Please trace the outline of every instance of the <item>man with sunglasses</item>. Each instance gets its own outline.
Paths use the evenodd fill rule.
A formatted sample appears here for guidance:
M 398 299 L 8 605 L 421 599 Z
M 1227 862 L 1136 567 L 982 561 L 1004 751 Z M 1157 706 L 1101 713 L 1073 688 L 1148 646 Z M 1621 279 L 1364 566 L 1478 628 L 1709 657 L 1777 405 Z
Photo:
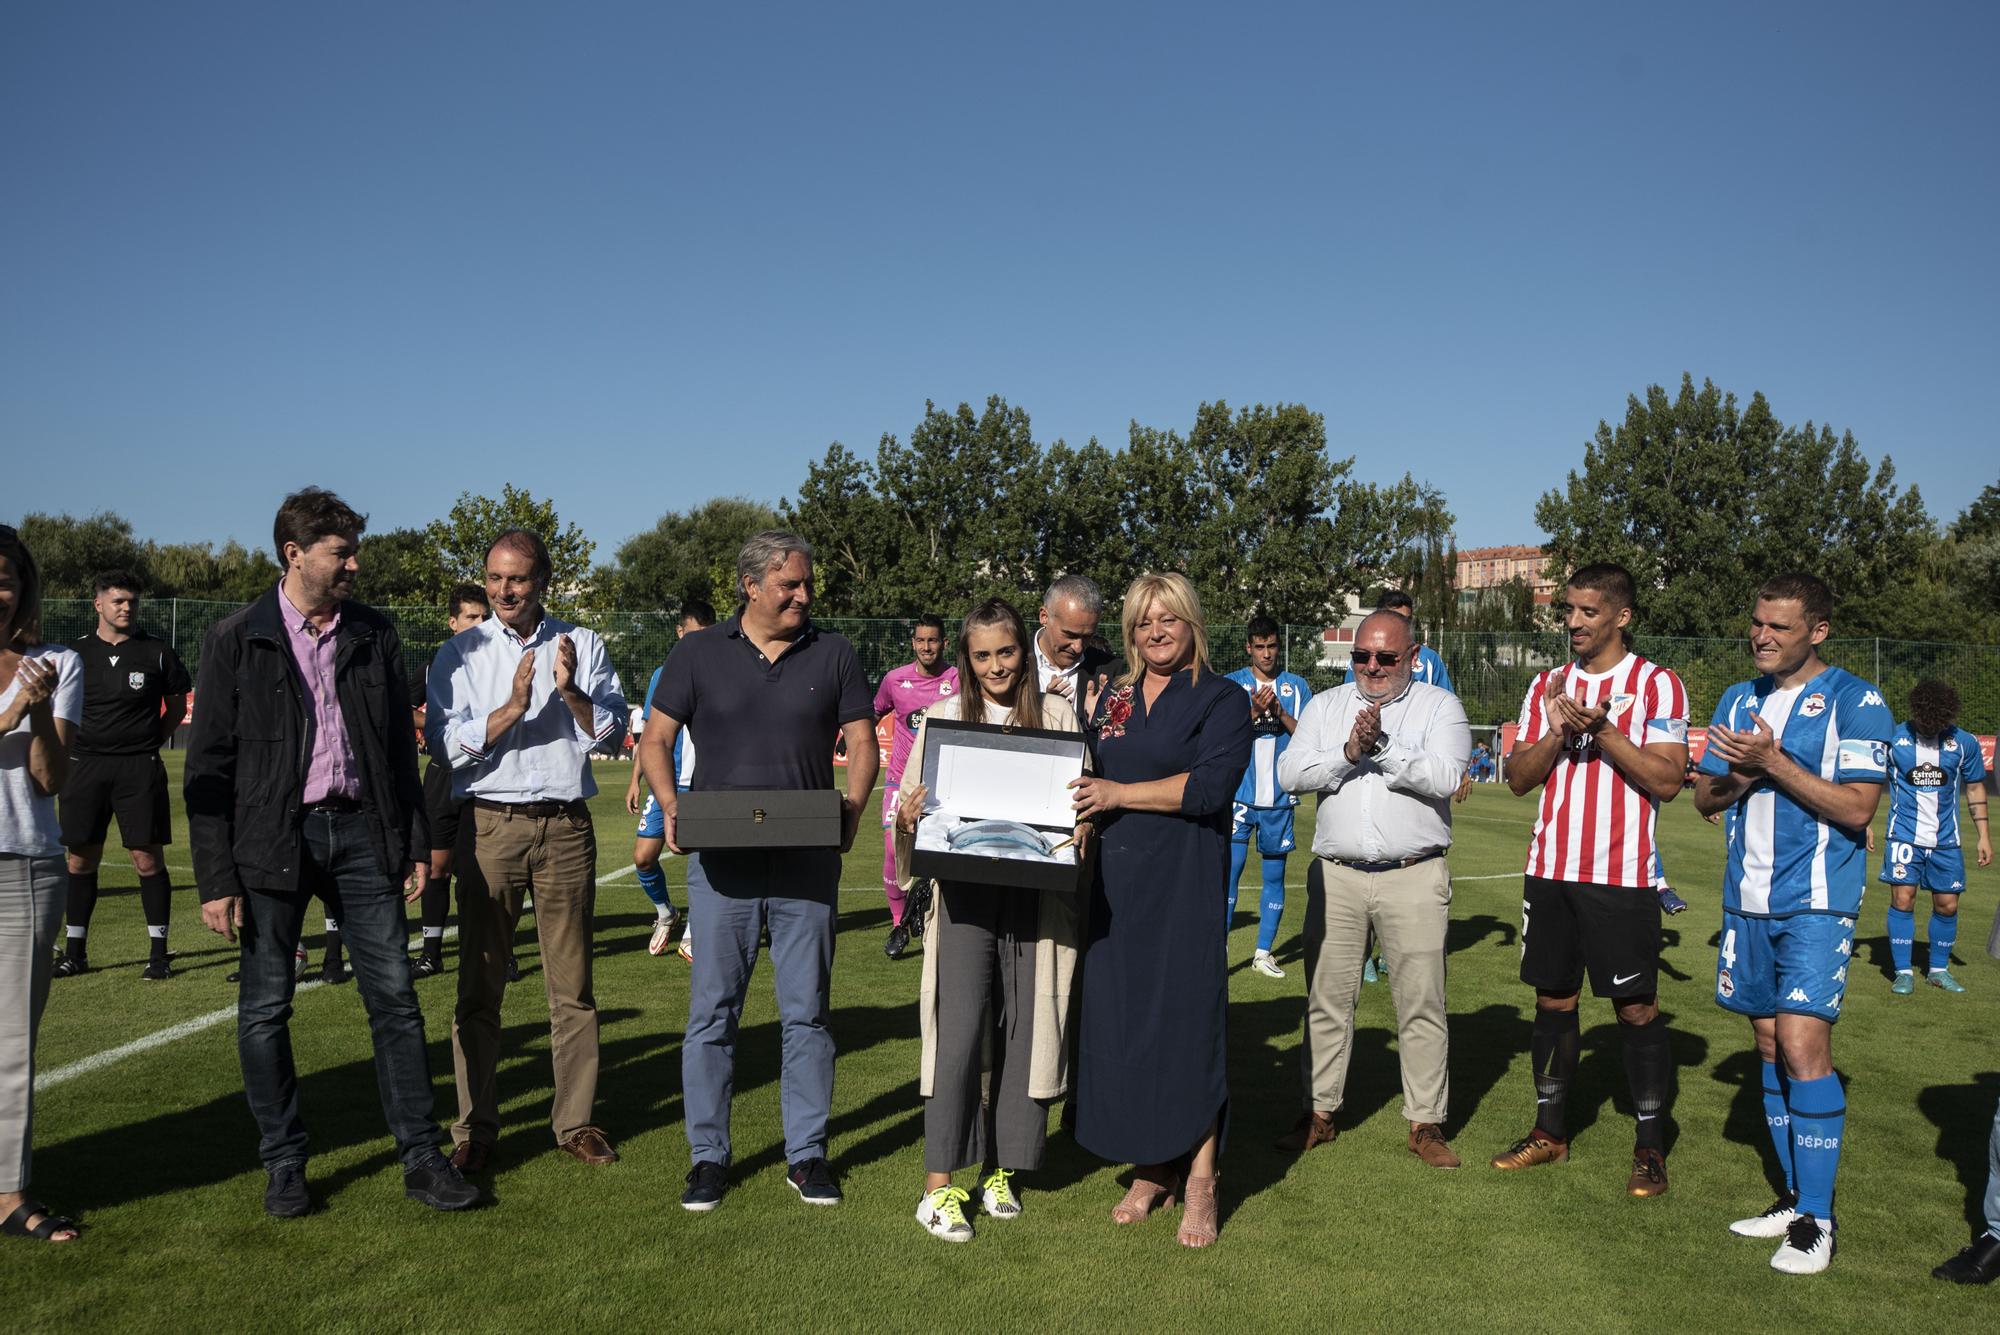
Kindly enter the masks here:
M 1652 888 L 1657 807 L 1680 793 L 1686 764 L 1687 694 L 1675 674 L 1630 652 L 1630 627 L 1635 611 L 1635 585 L 1624 567 L 1604 562 L 1582 567 L 1569 578 L 1563 606 L 1574 661 L 1537 674 L 1524 699 L 1518 738 L 1503 775 L 1517 797 L 1543 789 L 1524 872 L 1521 980 L 1537 990 L 1531 1045 L 1538 1116 L 1529 1134 L 1490 1160 L 1496 1169 L 1518 1170 L 1567 1160 L 1566 1098 L 1580 1050 L 1578 1004 L 1586 971 L 1595 994 L 1611 1001 L 1617 1015 L 1637 1124 L 1628 1193 L 1645 1198 L 1666 1192 L 1664 1127 L 1671 1105 L 1673 1070 L 1667 1026 L 1656 1005 L 1661 905 Z
M 1455 1169 L 1460 1162 L 1443 1135 L 1448 1099 L 1445 963 L 1451 886 L 1444 856 L 1451 843 L 1451 800 L 1465 773 L 1471 739 L 1463 707 L 1452 692 L 1411 679 L 1417 646 L 1410 620 L 1383 610 L 1363 620 L 1352 653 L 1357 680 L 1310 699 L 1277 763 L 1277 781 L 1291 793 L 1320 792 L 1303 932 L 1308 984 L 1304 1063 L 1308 1105 L 1278 1148 L 1299 1154 L 1333 1140 L 1352 1047 L 1355 1008 L 1370 930 L 1377 935 L 1391 966 L 1409 1150 L 1430 1167 Z

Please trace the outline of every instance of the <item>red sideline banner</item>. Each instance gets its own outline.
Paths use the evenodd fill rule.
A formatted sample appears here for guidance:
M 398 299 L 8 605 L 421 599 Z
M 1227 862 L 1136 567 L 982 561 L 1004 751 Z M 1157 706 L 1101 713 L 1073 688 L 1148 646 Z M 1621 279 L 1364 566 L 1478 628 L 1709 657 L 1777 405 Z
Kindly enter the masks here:
M 893 744 L 895 723 L 893 714 L 886 714 L 878 721 L 875 729 L 882 763 L 886 765 L 890 750 Z M 845 767 L 847 760 L 845 748 L 839 744 L 837 738 L 833 762 L 836 766 Z

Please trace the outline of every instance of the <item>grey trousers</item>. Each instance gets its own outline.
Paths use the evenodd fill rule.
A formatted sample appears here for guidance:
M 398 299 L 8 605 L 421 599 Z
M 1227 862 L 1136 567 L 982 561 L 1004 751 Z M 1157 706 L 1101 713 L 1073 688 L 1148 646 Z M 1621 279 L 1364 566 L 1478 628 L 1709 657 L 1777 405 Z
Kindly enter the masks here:
M 927 949 L 937 953 L 936 1046 L 932 1093 L 924 1104 L 925 1168 L 930 1173 L 949 1173 L 995 1160 L 995 1167 L 1030 1171 L 1041 1167 L 1047 1134 L 1048 1105 L 1029 1097 L 1036 989 L 1035 968 L 1039 893 L 991 886 L 942 884 Z M 990 1076 L 982 1081 L 982 1060 L 990 1043 Z
M 1405 1119 L 1413 1123 L 1444 1123 L 1448 1107 L 1448 1036 L 1446 1018 L 1446 946 L 1451 888 L 1446 859 L 1439 857 L 1409 868 L 1380 872 L 1355 871 L 1316 857 L 1308 875 L 1308 908 L 1303 930 L 1308 991 L 1305 1041 L 1302 1052 L 1309 1109 L 1332 1113 L 1341 1107 L 1352 1046 L 1355 1013 L 1370 925 L 1387 965 L 1396 1013 Z
M 22 1192 L 30 1182 L 36 1037 L 51 983 L 54 951 L 59 940 L 67 882 L 65 861 L 60 857 L 36 858 L 0 853 L 0 1192 Z
M 1984 1200 L 1984 1213 L 1989 1233 L 2000 1239 L 2000 1107 L 1996 1107 L 1996 1112 L 1989 1140 L 1989 1171 Z
M 830 980 L 834 951 L 840 855 L 832 850 L 734 850 L 695 853 L 689 860 L 687 897 L 692 921 L 701 923 L 703 935 L 690 972 L 689 1017 L 682 1048 L 684 1121 L 693 1162 L 731 1163 L 730 1124 L 738 1027 L 763 928 L 768 924 L 777 1003 L 780 1015 L 781 1105 L 787 1163 L 826 1156 L 835 1071 L 835 1043 L 830 1028 Z

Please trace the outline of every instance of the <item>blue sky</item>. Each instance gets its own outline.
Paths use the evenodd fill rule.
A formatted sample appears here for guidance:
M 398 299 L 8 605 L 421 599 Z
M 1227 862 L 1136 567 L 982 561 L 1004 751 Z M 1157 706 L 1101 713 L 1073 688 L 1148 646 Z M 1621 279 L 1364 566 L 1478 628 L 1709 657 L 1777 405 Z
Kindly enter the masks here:
M 778 500 L 836 438 L 870 455 L 881 432 L 907 433 L 928 397 L 948 405 L 998 392 L 1032 413 L 1038 437 L 1122 444 L 1130 420 L 1185 428 L 1201 399 L 1308 403 L 1364 479 L 1416 473 L 1447 491 L 1462 546 L 1537 539 L 1531 507 L 1631 393 L 1692 371 L 1746 397 L 1761 388 L 1781 417 L 1849 428 L 1947 519 L 1997 473 L 1989 395 L 1996 369 L 2000 7 L 1985 5 L 866 5 L 78 3 L 24 0 L 0 10 L 0 138 L 9 203 L 0 212 L 0 511 L 117 509 L 147 537 L 262 539 L 279 495 L 308 480 L 337 488 L 384 529 L 442 514 L 459 491 L 527 485 L 610 548 L 660 515 L 722 493 Z

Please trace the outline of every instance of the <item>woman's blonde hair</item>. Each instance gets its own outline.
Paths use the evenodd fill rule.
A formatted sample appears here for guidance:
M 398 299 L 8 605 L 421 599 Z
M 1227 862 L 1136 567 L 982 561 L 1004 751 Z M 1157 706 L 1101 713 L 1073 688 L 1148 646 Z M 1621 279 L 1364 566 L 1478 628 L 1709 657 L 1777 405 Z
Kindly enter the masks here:
M 1135 642 L 1137 625 L 1157 601 L 1168 614 L 1180 619 L 1190 627 L 1193 644 L 1193 656 L 1189 663 L 1196 681 L 1204 670 L 1210 670 L 1208 641 L 1198 596 L 1190 581 L 1179 573 L 1145 572 L 1135 579 L 1126 591 L 1121 611 L 1121 635 L 1127 668 L 1114 684 L 1121 688 L 1133 685 L 1146 669 Z

